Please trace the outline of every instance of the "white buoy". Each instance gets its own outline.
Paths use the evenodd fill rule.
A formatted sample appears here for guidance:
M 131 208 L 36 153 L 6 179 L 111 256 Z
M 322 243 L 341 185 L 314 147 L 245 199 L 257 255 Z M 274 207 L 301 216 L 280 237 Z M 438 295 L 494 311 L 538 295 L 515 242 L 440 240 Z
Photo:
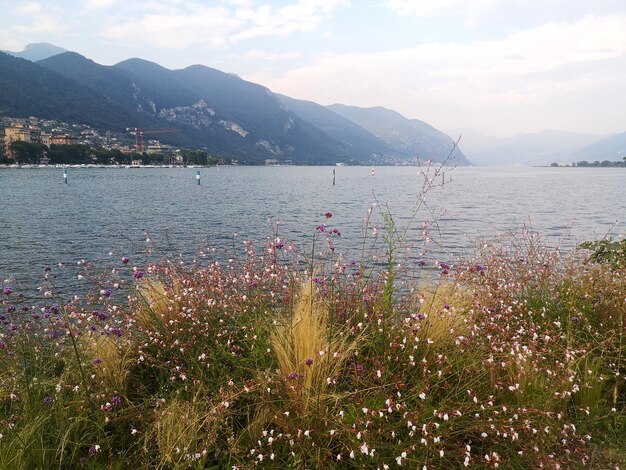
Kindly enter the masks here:
M 67 169 L 64 169 L 63 173 L 64 183 L 67 184 L 68 182 L 68 173 Z
M 199 169 L 196 173 L 197 186 L 198 185 L 200 185 L 200 173 Z

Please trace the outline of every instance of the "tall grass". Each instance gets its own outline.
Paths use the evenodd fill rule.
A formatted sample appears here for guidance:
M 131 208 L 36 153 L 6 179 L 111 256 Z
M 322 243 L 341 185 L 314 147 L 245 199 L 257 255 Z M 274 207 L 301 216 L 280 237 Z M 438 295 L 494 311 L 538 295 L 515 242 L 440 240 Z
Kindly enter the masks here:
M 166 262 L 132 270 L 123 259 L 110 280 L 100 279 L 96 291 L 82 299 L 63 300 L 52 296 L 36 303 L 7 288 L 2 293 L 3 322 L 0 339 L 0 468 L 347 468 L 497 468 L 610 468 L 626 462 L 624 330 L 626 326 L 626 273 L 622 264 L 595 262 L 580 252 L 562 254 L 543 245 L 535 234 L 526 232 L 492 243 L 483 243 L 474 257 L 444 266 L 408 286 L 395 267 L 399 250 L 391 251 L 385 268 L 370 269 L 363 261 L 350 263 L 332 250 L 327 259 L 291 260 L 282 240 L 274 236 L 259 251 L 247 243 L 245 258 L 188 266 Z M 327 228 L 323 236 L 338 236 Z M 387 243 L 398 242 L 392 232 Z

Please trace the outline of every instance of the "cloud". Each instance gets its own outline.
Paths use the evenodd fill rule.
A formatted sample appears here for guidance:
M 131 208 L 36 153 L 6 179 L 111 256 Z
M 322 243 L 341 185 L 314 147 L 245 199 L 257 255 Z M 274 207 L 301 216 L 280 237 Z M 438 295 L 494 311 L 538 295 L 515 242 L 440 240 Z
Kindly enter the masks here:
M 15 10 L 17 14 L 24 15 L 31 15 L 40 12 L 42 8 L 41 4 L 37 2 L 26 2 L 19 5 Z
M 247 52 L 244 56 L 245 59 L 252 60 L 257 60 L 265 62 L 269 62 L 288 61 L 299 59 L 301 56 L 301 54 L 296 52 L 274 53 L 254 49 Z
M 297 32 L 315 32 L 323 22 L 331 17 L 336 9 L 349 4 L 347 0 L 302 0 L 279 7 L 245 0 L 225 1 L 213 6 L 207 6 L 203 3 L 170 1 L 130 3 L 120 10 L 120 14 L 110 21 L 104 29 L 101 35 L 123 42 L 137 42 L 169 49 L 179 49 L 194 46 L 202 46 L 216 48 L 252 39 L 268 37 L 285 37 Z M 91 0 L 96 2 L 105 0 Z
M 119 0 L 85 0 L 82 7 L 88 10 L 96 10 L 108 8 L 111 8 L 115 6 L 119 3 Z
M 311 64 L 291 70 L 279 76 L 256 74 L 245 78 L 263 84 L 273 90 L 297 98 L 313 100 L 326 104 L 341 102 L 363 106 L 387 105 L 410 117 L 431 120 L 439 126 L 451 126 L 451 120 L 482 122 L 484 127 L 495 132 L 506 132 L 522 122 L 522 114 L 537 113 L 550 103 L 562 101 L 573 110 L 586 116 L 588 121 L 597 120 L 599 115 L 589 112 L 600 105 L 589 101 L 593 90 L 614 89 L 618 95 L 614 103 L 602 103 L 607 107 L 623 105 L 626 99 L 619 85 L 626 56 L 626 16 L 615 15 L 599 17 L 588 16 L 571 23 L 549 23 L 527 30 L 512 33 L 500 39 L 477 41 L 469 43 L 429 43 L 402 49 L 372 53 L 330 54 L 319 56 Z M 545 125 L 540 115 L 534 124 Z M 508 123 L 502 118 L 507 111 Z

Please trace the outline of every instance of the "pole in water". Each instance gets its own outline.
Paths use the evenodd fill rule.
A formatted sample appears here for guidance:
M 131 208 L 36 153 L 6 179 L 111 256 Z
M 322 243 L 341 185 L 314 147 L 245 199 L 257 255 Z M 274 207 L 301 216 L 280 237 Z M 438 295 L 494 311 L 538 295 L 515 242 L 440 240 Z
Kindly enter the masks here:
M 197 185 L 200 185 L 200 173 L 199 169 L 196 173 L 196 177 Z
M 335 184 L 335 169 L 332 170 L 333 178 L 333 187 Z
M 64 183 L 67 184 L 68 182 L 68 173 L 67 169 L 64 169 L 63 171 L 63 175 Z

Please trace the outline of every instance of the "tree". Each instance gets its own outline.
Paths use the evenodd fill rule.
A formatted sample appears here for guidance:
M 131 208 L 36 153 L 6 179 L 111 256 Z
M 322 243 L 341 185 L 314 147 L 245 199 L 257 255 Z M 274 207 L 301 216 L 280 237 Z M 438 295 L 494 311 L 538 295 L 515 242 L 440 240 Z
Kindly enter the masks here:
M 34 143 L 22 141 L 15 141 L 10 144 L 11 152 L 12 150 L 16 163 L 20 164 L 37 163 L 44 155 L 47 147 L 40 143 Z

